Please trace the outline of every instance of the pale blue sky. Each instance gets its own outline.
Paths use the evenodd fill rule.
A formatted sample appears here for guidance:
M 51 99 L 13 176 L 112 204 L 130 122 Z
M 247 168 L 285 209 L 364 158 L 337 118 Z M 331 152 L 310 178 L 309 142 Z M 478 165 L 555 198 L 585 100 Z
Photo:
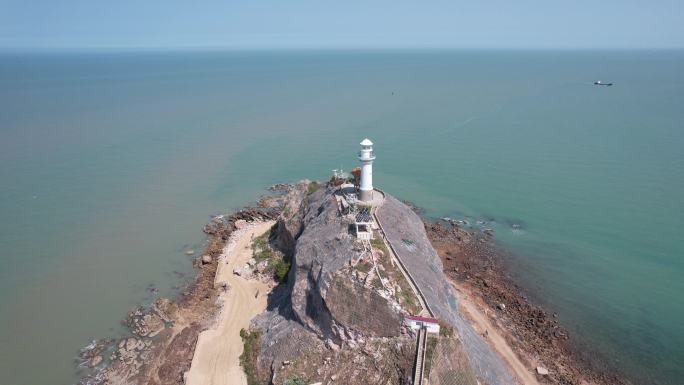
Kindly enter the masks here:
M 282 0 L 278 1 L 262 0 L 223 1 L 213 0 L 0 0 L 0 47 L 7 48 L 179 48 L 183 47 L 278 48 L 684 48 L 684 0 L 444 0 L 360 0 Z

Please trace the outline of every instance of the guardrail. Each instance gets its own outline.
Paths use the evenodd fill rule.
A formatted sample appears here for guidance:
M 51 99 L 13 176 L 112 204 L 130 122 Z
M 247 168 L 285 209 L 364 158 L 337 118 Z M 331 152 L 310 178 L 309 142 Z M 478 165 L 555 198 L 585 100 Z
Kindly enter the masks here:
M 381 222 L 377 216 L 376 212 L 382 205 L 382 204 L 376 207 L 376 211 L 373 212 L 373 216 L 378 224 L 385 242 L 389 247 L 392 252 L 395 256 L 402 269 L 406 274 L 411 281 L 412 285 L 416 290 L 431 317 L 434 317 L 434 314 L 421 290 L 416 281 L 401 259 L 400 255 L 396 251 L 394 247 L 387 237 L 383 226 Z M 386 194 L 382 190 L 374 189 L 382 194 L 383 194 L 383 198 L 386 198 Z

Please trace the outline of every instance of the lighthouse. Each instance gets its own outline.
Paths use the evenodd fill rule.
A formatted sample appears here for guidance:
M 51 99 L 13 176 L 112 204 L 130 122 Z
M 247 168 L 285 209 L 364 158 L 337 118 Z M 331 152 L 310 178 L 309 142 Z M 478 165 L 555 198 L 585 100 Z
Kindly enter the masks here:
M 375 158 L 373 147 L 373 143 L 367 138 L 360 143 L 361 147 L 361 151 L 359 151 L 358 158 L 361 164 L 361 171 L 359 189 L 359 199 L 362 201 L 372 201 L 373 197 L 372 172 L 372 165 Z

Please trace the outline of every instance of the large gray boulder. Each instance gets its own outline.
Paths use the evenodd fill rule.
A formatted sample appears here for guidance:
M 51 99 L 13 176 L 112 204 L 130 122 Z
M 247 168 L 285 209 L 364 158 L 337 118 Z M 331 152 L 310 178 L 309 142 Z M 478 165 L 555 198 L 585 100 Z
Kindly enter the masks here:
M 399 335 L 401 319 L 399 314 L 386 299 L 352 279 L 346 268 L 361 256 L 362 247 L 349 232 L 349 224 L 338 213 L 333 191 L 323 188 L 312 194 L 300 193 L 307 190 L 303 184 L 298 184 L 286 207 L 278 220 L 277 244 L 292 251 L 292 265 L 289 273 L 287 286 L 279 289 L 280 293 L 272 298 L 271 309 L 254 320 L 252 326 L 263 330 L 260 363 L 265 369 L 277 362 L 296 359 L 295 352 L 304 353 L 348 344 L 354 346 L 356 340 L 366 337 L 389 337 Z

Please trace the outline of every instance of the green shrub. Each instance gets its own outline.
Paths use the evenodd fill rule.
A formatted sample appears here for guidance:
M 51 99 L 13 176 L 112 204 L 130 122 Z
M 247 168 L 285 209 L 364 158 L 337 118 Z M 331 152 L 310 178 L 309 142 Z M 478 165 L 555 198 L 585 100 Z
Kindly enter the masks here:
M 310 195 L 314 193 L 320 189 L 322 187 L 320 183 L 316 181 L 311 181 L 308 186 L 307 195 Z
M 290 262 L 284 259 L 280 259 L 275 262 L 274 269 L 274 274 L 278 281 L 282 283 L 286 282 L 289 271 L 291 266 Z
M 414 294 L 414 292 L 410 284 L 401 272 L 399 267 L 393 265 L 391 258 L 391 254 L 380 233 L 376 232 L 371 242 L 373 248 L 382 252 L 382 256 L 378 258 L 379 263 L 383 266 L 384 270 L 388 274 L 388 278 L 397 283 L 402 290 L 399 292 L 395 292 L 395 298 L 405 310 L 412 314 L 418 314 L 422 309 L 418 300 Z
M 453 334 L 454 332 L 452 327 L 446 322 L 440 319 L 438 322 L 440 326 L 440 333 L 439 331 L 440 336 L 450 338 Z
M 366 273 L 370 272 L 373 267 L 370 263 L 366 262 L 361 262 L 356 265 L 356 269 L 361 272 Z
M 244 347 L 243 353 L 239 356 L 240 363 L 247 378 L 248 385 L 263 385 L 266 383 L 258 376 L 256 361 L 260 351 L 260 341 L 262 333 L 260 330 L 249 331 L 241 328 L 240 335 L 243 341 Z
M 429 374 L 432 366 L 432 361 L 434 353 L 438 343 L 438 338 L 436 337 L 429 336 L 427 342 L 425 357 L 425 368 L 424 366 L 425 373 Z
M 276 224 L 269 231 L 253 239 L 251 246 L 254 258 L 257 263 L 264 261 L 267 261 L 267 266 L 266 271 L 270 273 L 280 282 L 285 282 L 291 265 L 291 258 L 284 254 L 280 251 L 275 249 L 271 245 L 270 240 L 274 237 L 277 230 Z
M 308 383 L 306 380 L 298 376 L 294 376 L 287 379 L 283 382 L 283 385 L 307 385 Z

